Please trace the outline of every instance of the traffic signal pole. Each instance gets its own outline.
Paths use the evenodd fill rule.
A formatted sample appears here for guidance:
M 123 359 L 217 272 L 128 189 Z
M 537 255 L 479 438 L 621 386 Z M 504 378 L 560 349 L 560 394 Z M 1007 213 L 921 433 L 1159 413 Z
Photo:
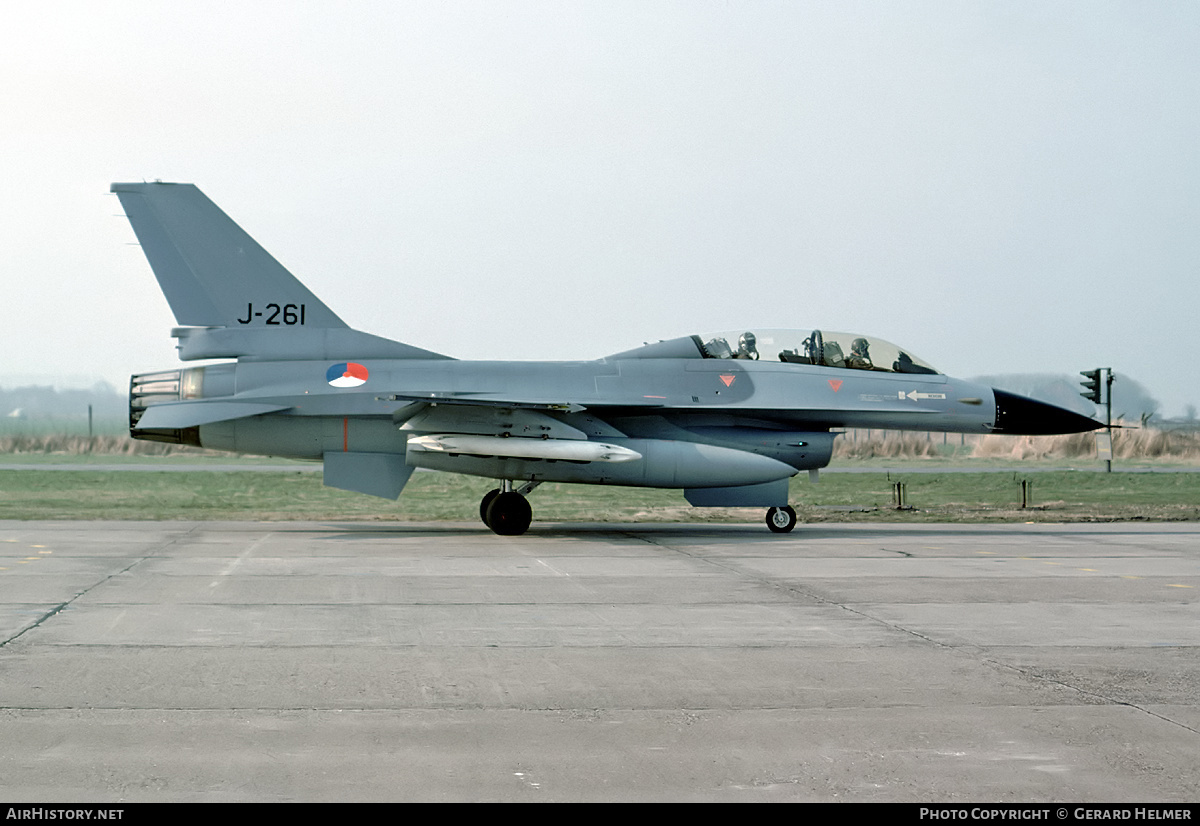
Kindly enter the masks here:
M 1112 405 L 1111 393 L 1114 377 L 1111 368 L 1104 368 L 1107 370 L 1106 389 L 1106 429 L 1108 434 L 1110 447 L 1110 458 L 1112 454 L 1112 427 L 1111 423 Z M 1112 466 L 1112 462 L 1111 458 L 1106 461 L 1106 472 L 1111 474 Z
M 1105 382 L 1106 392 L 1106 429 L 1109 447 L 1109 457 L 1106 461 L 1106 472 L 1111 473 L 1112 465 L 1112 434 L 1111 415 L 1112 409 L 1111 390 L 1114 379 L 1112 369 L 1106 367 L 1088 371 L 1080 371 L 1080 375 L 1086 378 L 1080 382 L 1085 389 L 1080 395 L 1098 405 L 1102 402 L 1101 373 L 1107 373 Z

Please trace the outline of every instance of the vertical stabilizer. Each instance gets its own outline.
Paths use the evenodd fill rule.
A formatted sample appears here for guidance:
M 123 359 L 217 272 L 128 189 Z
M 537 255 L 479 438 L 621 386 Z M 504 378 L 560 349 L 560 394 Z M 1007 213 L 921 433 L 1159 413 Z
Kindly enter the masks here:
M 169 183 L 113 183 L 110 190 L 117 195 L 179 325 L 243 329 L 306 328 L 343 329 L 348 326 L 194 185 Z

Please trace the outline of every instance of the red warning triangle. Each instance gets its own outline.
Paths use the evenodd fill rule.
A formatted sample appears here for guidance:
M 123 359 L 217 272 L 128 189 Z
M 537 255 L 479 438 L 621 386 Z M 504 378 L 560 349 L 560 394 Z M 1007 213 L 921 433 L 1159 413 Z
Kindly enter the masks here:
M 725 385 L 726 387 L 730 387 L 736 379 L 736 375 L 726 375 L 724 374 L 719 376 L 719 377 Z
M 829 379 L 828 382 L 830 386 L 835 393 L 838 392 L 844 380 L 836 379 Z

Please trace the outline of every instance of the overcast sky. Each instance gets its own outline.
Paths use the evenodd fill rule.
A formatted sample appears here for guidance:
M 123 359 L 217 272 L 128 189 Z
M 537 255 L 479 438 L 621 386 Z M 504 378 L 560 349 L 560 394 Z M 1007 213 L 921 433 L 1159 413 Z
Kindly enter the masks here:
M 0 151 L 7 184 L 0 205 L 0 382 L 126 383 L 129 373 L 175 366 L 171 316 L 108 184 L 153 179 L 194 182 L 353 327 L 462 358 L 593 358 L 663 337 L 755 326 L 856 331 L 896 341 L 951 375 L 1077 371 L 1106 365 L 1141 382 L 1171 416 L 1200 401 L 1200 2 L 748 2 L 744 0 L 487 2 L 58 2 L 0 3 Z

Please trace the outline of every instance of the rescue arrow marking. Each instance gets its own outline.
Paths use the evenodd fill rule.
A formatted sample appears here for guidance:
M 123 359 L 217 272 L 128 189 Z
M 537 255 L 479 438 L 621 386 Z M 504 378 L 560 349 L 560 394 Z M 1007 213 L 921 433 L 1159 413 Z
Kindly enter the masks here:
M 911 400 L 926 399 L 940 399 L 944 400 L 947 396 L 943 393 L 922 393 L 914 390 L 909 392 L 906 395 L 903 391 L 899 391 L 899 399 L 907 398 Z

